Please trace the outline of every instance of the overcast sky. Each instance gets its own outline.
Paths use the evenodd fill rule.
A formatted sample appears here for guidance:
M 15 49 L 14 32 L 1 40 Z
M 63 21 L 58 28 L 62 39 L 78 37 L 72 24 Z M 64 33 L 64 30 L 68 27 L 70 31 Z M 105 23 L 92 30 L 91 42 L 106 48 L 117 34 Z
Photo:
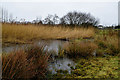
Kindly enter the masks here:
M 27 20 L 31 21 L 37 17 L 42 17 L 43 20 L 48 14 L 56 14 L 60 17 L 61 17 L 66 14 L 66 13 L 70 11 L 74 11 L 90 13 L 95 17 L 99 19 L 100 20 L 100 24 L 107 25 L 117 25 L 118 23 L 118 4 L 117 0 L 112 0 L 105 2 L 101 1 L 103 2 L 91 1 L 93 2 L 85 1 L 75 1 L 77 2 L 71 1 L 61 1 L 57 2 L 52 0 L 50 3 L 50 1 L 48 2 L 47 0 L 43 1 L 39 1 L 25 2 L 16 2 L 13 0 L 13 2 L 9 2 L 10 1 L 8 0 L 7 0 L 8 2 L 3 2 L 2 3 L 2 7 L 8 10 L 9 13 L 12 13 L 14 18 L 17 17 L 18 19 L 25 18 Z

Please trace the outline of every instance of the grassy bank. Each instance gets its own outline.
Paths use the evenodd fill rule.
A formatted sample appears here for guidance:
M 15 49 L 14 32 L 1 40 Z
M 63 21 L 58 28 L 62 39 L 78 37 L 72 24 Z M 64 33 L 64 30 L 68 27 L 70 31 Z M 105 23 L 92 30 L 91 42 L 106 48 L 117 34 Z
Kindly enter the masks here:
M 31 42 L 35 40 L 44 39 L 66 39 L 81 38 L 89 38 L 94 37 L 94 33 L 95 33 L 93 28 L 87 28 L 89 29 L 81 28 L 76 28 L 60 27 L 60 26 L 58 27 L 54 26 L 56 27 L 52 26 L 44 26 L 40 25 L 42 26 L 37 25 L 39 26 L 35 25 L 24 25 L 18 24 L 20 25 L 14 24 L 3 24 L 2 27 L 2 35 L 3 43 L 27 43 Z

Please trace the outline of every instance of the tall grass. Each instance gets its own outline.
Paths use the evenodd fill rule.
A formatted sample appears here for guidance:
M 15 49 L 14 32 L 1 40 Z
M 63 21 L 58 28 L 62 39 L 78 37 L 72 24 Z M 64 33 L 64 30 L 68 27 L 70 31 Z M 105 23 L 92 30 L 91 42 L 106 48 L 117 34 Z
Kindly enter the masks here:
M 25 53 L 22 51 L 18 51 L 20 52 L 16 52 L 14 55 L 13 53 L 5 55 L 2 56 L 2 78 L 8 79 L 21 78 L 30 78 L 34 75 L 31 74 L 33 73 L 28 70 L 32 67 L 31 64 L 28 64 L 27 61 Z M 28 73 L 30 74 L 27 74 Z
M 18 24 L 20 25 L 14 24 L 3 24 L 2 29 L 2 33 L 3 37 L 2 35 L 3 42 L 18 43 L 23 43 L 30 42 L 34 40 L 45 39 L 66 39 L 79 38 L 90 37 L 88 38 L 94 37 L 94 29 L 92 28 L 71 28 L 59 26 L 59 27 L 50 26 L 46 26 L 40 25 L 42 26 L 32 25 L 24 25 Z
M 73 58 L 78 58 L 82 57 L 86 58 L 89 57 L 94 56 L 94 53 L 95 51 L 98 47 L 95 43 L 91 42 L 73 42 L 75 43 L 71 43 L 66 46 L 65 50 L 65 54 L 70 57 Z
M 109 34 L 105 35 L 107 34 L 102 35 L 98 35 L 95 39 L 95 43 L 97 43 L 99 47 L 98 54 L 100 50 L 100 53 L 103 53 L 112 55 L 116 55 L 120 53 L 119 43 L 118 39 L 118 35 L 115 35 L 117 34 L 115 31 L 115 34 L 113 32 L 109 32 L 112 34 Z M 112 35 L 112 36 L 111 37 L 111 35 Z
M 30 48 L 29 48 L 26 50 L 25 51 L 21 50 L 7 54 L 3 54 L 2 59 L 2 78 L 5 79 L 9 79 L 24 78 L 45 78 L 45 75 L 47 71 L 47 62 L 49 57 L 44 51 L 43 53 L 43 49 L 42 51 L 43 47 L 39 47 L 35 46 Z

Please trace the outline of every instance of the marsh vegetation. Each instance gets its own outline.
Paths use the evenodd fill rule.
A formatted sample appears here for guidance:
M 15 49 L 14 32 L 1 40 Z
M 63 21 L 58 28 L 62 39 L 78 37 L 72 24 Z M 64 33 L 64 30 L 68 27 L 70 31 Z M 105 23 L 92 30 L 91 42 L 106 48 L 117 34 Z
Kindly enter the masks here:
M 7 53 L 4 52 L 2 56 L 2 70 L 3 78 L 11 79 L 16 78 L 44 78 L 48 79 L 53 78 L 104 78 L 118 78 L 119 69 L 118 68 L 118 62 L 119 58 L 118 57 L 120 53 L 120 50 L 118 46 L 118 33 L 116 30 L 110 29 L 101 30 L 94 28 L 91 27 L 87 28 L 75 28 L 65 27 L 57 26 L 59 27 L 51 26 L 28 25 L 16 24 L 3 24 L 3 43 L 4 47 L 18 44 L 17 45 L 25 43 L 31 43 L 31 46 L 26 46 L 28 47 L 24 49 L 20 49 L 20 46 L 16 51 L 12 51 Z M 57 52 L 50 50 L 52 51 L 45 50 L 45 44 L 32 46 L 33 42 L 41 39 L 46 40 L 56 40 L 54 39 L 60 40 L 64 40 L 68 39 L 68 41 L 62 44 L 62 47 L 57 45 L 57 50 L 58 48 L 57 54 L 54 54 Z M 62 62 L 63 59 L 65 63 Z M 53 68 L 55 68 L 55 69 L 50 69 Z M 55 66 L 59 67 L 55 67 Z
M 89 14 L 74 12 L 70 12 L 64 16 L 60 19 L 60 23 L 57 24 L 58 17 L 57 15 L 51 16 L 53 15 L 49 15 L 42 21 L 44 22 L 38 21 L 34 21 L 34 23 L 19 23 L 14 21 L 8 22 L 4 22 L 3 20 L 2 27 L 2 44 L 3 48 L 2 59 L 2 77 L 5 79 L 27 78 L 44 79 L 55 79 L 59 78 L 60 79 L 65 78 L 63 79 L 70 78 L 102 78 L 118 78 L 119 76 L 119 65 L 118 67 L 119 61 L 120 52 L 119 43 L 119 37 L 118 35 L 119 29 L 108 28 L 104 29 L 99 29 L 96 25 L 98 22 L 94 17 Z

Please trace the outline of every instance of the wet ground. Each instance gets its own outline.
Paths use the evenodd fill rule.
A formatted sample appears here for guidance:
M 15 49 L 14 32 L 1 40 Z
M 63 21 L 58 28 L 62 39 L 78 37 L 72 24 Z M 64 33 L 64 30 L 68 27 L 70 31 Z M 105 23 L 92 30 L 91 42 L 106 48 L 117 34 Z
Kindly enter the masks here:
M 48 65 L 48 69 L 52 74 L 56 74 L 58 70 L 65 70 L 69 72 L 70 75 L 71 71 L 71 68 L 69 67 L 73 67 L 74 69 L 75 65 L 74 61 L 66 57 L 62 58 L 60 58 L 54 57 L 58 55 L 59 48 L 61 48 L 61 50 L 64 46 L 64 44 L 69 43 L 68 41 L 54 40 L 41 40 L 39 41 L 38 41 L 32 44 L 28 44 L 14 45 L 7 47 L 3 47 L 2 49 L 3 53 L 8 53 L 16 50 L 23 49 L 24 49 L 30 46 L 30 45 L 34 45 L 43 46 L 46 48 L 43 48 L 49 52 L 52 51 L 53 52 L 52 57 L 52 61 L 50 61 Z

